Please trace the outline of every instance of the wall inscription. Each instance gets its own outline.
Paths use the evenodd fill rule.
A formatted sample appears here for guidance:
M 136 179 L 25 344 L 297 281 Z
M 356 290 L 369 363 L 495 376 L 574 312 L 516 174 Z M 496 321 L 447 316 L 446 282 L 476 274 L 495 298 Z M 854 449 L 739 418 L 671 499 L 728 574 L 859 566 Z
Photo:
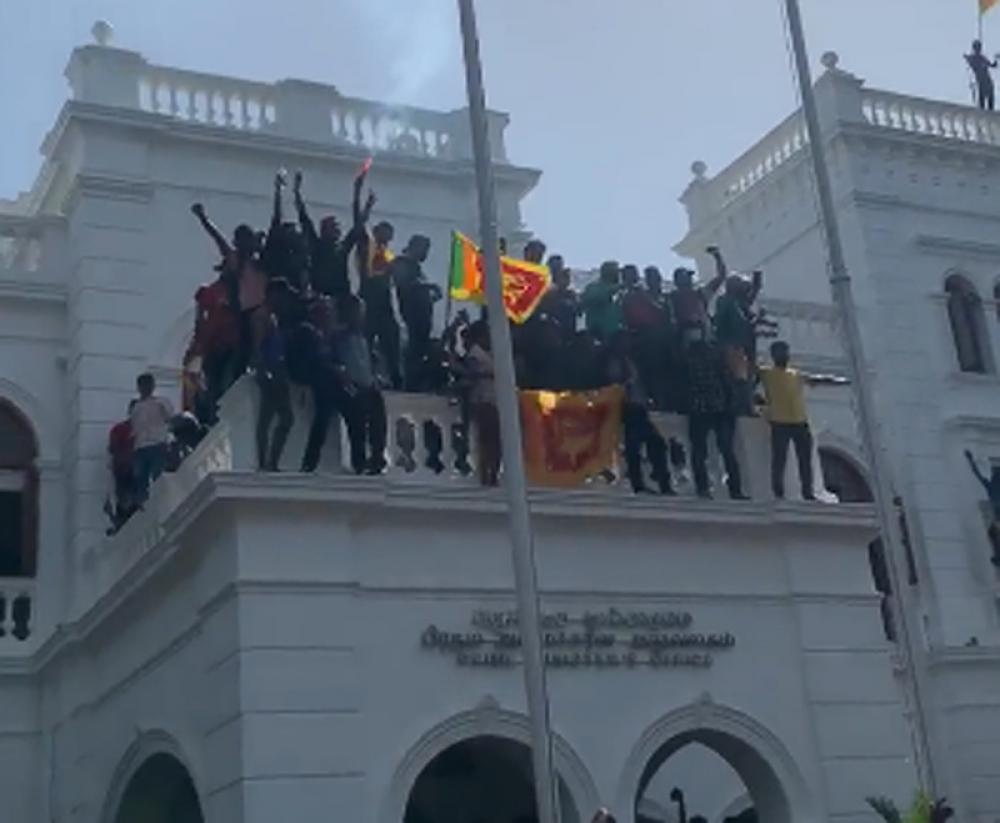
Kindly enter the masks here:
M 642 667 L 658 669 L 712 667 L 714 654 L 734 647 L 737 639 L 730 633 L 708 633 L 697 631 L 691 613 L 678 611 L 635 611 L 611 609 L 578 613 L 561 612 L 545 613 L 542 618 L 545 661 L 551 669 L 632 669 Z M 453 658 L 461 667 L 512 668 L 523 663 L 518 617 L 515 611 L 476 610 L 472 615 L 469 626 L 461 631 L 449 631 L 430 624 L 420 636 L 421 647 Z

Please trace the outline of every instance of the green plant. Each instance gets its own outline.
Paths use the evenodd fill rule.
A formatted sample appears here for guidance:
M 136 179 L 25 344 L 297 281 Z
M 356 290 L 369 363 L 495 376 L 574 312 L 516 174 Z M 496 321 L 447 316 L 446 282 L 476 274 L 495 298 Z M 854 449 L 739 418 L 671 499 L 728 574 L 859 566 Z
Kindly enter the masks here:
M 892 800 L 883 796 L 871 797 L 866 798 L 866 803 L 888 823 L 944 823 L 953 817 L 954 813 L 944 797 L 934 802 L 926 793 L 918 793 L 905 817 Z

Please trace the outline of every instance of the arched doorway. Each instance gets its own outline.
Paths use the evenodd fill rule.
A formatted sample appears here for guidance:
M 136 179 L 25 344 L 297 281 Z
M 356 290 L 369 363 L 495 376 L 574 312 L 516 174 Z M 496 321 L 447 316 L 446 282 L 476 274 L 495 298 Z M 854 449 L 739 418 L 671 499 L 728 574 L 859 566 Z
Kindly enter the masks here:
M 660 805 L 667 804 L 671 815 L 667 820 L 649 823 L 673 823 L 681 819 L 680 810 L 682 802 L 689 821 L 701 817 L 708 823 L 720 823 L 734 816 L 725 814 L 738 799 L 747 795 L 751 798 L 749 806 L 742 809 L 741 822 L 792 823 L 790 804 L 779 779 L 767 762 L 750 745 L 731 735 L 711 730 L 701 730 L 680 735 L 664 743 L 649 760 L 642 774 L 635 800 L 638 823 L 647 823 L 639 813 L 648 798 L 656 800 Z
M 402 823 L 535 823 L 535 797 L 530 748 L 519 741 L 497 736 L 483 735 L 461 740 L 438 754 L 420 773 L 409 794 Z M 579 812 L 564 781 L 560 778 L 559 796 L 563 823 L 580 823 Z
M 792 754 L 773 733 L 749 715 L 713 701 L 707 693 L 701 700 L 672 711 L 648 727 L 626 761 L 619 789 L 617 807 L 627 820 L 642 821 L 652 808 L 667 807 L 671 816 L 678 818 L 678 788 L 685 799 L 689 823 L 701 816 L 709 823 L 723 823 L 727 816 L 743 823 L 756 819 L 770 823 L 818 823 L 820 817 L 806 781 Z M 668 815 L 665 823 L 675 823 Z
M 126 787 L 114 818 L 114 823 L 205 823 L 195 786 L 187 770 L 181 762 L 171 755 L 164 753 L 157 753 L 148 758 L 132 776 Z

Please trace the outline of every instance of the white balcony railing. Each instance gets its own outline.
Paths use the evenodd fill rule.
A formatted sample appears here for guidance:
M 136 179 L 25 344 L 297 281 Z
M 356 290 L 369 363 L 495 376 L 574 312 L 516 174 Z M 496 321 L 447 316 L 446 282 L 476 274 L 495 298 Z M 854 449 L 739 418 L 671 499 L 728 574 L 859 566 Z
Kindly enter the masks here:
M 170 519 L 207 475 L 223 472 L 254 472 L 256 468 L 255 424 L 260 401 L 254 379 L 244 376 L 222 399 L 219 422 L 181 466 L 177 473 L 164 475 L 153 487 L 147 505 L 118 532 L 92 551 L 88 558 L 89 585 L 84 588 L 82 606 L 98 601 L 126 572 L 164 542 Z M 370 483 L 388 485 L 439 484 L 442 489 L 464 487 L 471 492 L 478 487 L 474 441 L 463 428 L 459 408 L 443 396 L 386 394 L 388 433 L 386 455 L 389 465 L 384 475 L 363 480 Z M 769 432 L 763 419 L 740 419 L 734 448 L 742 469 L 744 489 L 755 503 L 766 505 L 774 500 L 770 491 Z M 674 458 L 671 468 L 679 498 L 694 498 L 686 418 L 676 415 L 655 415 L 655 423 L 673 446 Z M 313 411 L 306 393 L 296 390 L 293 400 L 295 420 L 280 467 L 283 472 L 295 472 L 301 460 Z M 334 419 L 317 477 L 349 473 L 344 429 Z M 593 501 L 592 494 L 623 497 L 631 494 L 620 465 L 613 480 L 596 478 L 588 484 L 587 500 Z M 712 451 L 709 460 L 709 477 L 718 497 L 725 497 L 724 472 L 718 455 Z M 798 486 L 794 473 L 794 460 L 790 460 L 786 486 L 792 498 Z
M 876 90 L 863 90 L 861 98 L 861 110 L 866 121 L 872 125 L 919 135 L 993 145 L 1000 143 L 1000 117 L 993 113 L 983 112 L 971 106 L 931 100 Z
M 263 83 L 151 64 L 137 53 L 101 45 L 88 45 L 75 50 L 68 71 L 75 101 L 147 112 L 188 124 L 347 146 L 371 153 L 388 153 L 434 160 L 472 160 L 468 118 L 466 111 L 438 111 L 344 96 L 335 86 L 297 80 Z M 494 160 L 505 162 L 504 131 L 508 122 L 505 114 L 489 112 L 490 132 Z
M 31 637 L 34 623 L 35 591 L 35 581 L 31 579 L 11 578 L 0 578 L 0 653 L 8 651 L 13 647 L 26 642 Z

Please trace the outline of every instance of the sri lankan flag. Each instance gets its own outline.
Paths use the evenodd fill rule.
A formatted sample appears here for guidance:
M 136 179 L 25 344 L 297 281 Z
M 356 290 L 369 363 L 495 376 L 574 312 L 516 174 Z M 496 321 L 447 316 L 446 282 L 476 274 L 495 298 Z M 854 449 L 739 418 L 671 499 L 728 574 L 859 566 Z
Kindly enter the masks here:
M 619 442 L 624 389 L 618 385 L 591 392 L 568 392 L 520 391 L 519 398 L 523 435 L 523 448 L 526 471 L 529 482 L 535 485 L 567 488 L 578 487 L 591 477 L 615 464 Z
M 979 0 L 980 15 L 982 15 L 991 10 L 1000 0 Z
M 510 320 L 517 324 L 523 324 L 531 317 L 551 285 L 551 275 L 548 267 L 502 256 L 501 263 L 505 309 Z M 469 238 L 458 232 L 453 232 L 450 281 L 450 293 L 453 299 L 485 303 L 485 266 L 481 251 Z

